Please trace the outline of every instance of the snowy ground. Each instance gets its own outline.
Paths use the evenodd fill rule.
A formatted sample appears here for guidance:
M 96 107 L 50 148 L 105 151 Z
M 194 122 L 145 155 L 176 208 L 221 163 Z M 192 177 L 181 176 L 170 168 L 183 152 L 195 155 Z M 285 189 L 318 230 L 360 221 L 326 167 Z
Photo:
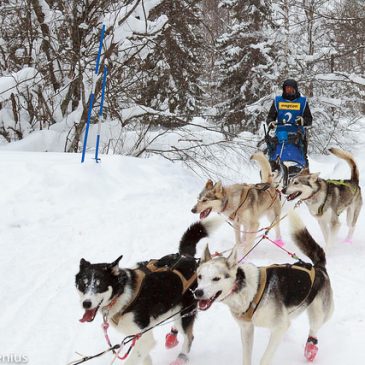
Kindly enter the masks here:
M 27 356 L 31 365 L 63 365 L 78 358 L 75 352 L 91 355 L 107 348 L 100 326 L 100 315 L 92 323 L 82 324 L 77 320 L 83 315 L 74 286 L 74 276 L 78 270 L 79 260 L 83 257 L 93 262 L 109 262 L 124 254 L 121 266 L 130 266 L 136 262 L 175 252 L 181 235 L 190 223 L 198 219 L 190 211 L 204 182 L 182 168 L 159 159 L 144 160 L 119 156 L 103 156 L 99 165 L 88 157 L 82 166 L 79 155 L 73 154 L 0 151 L 0 248 L 0 284 L 2 296 L 2 310 L 0 316 L 0 358 L 10 354 Z M 359 365 L 365 362 L 364 338 L 365 334 L 365 267 L 364 263 L 365 253 L 365 216 L 362 211 L 353 245 L 336 244 L 328 256 L 328 270 L 332 279 L 336 305 L 334 317 L 319 333 L 320 350 L 315 363 L 323 365 Z M 195 339 L 191 354 L 191 365 L 241 364 L 241 348 L 238 328 L 224 304 L 215 304 L 209 311 L 200 313 L 195 330 Z M 293 322 L 275 357 L 272 365 L 296 365 L 305 364 L 303 353 L 308 327 L 305 314 Z M 320 171 L 323 177 L 349 177 L 348 166 L 332 157 L 315 157 L 310 160 L 313 171 Z M 268 242 L 262 242 L 249 259 L 258 265 L 278 262 L 292 262 L 291 258 Z M 164 336 L 170 325 L 156 329 L 157 345 L 152 354 L 156 364 L 169 364 L 176 356 L 178 349 L 166 351 L 164 347 Z M 233 237 L 230 227 L 226 224 L 209 240 L 212 250 L 223 250 L 232 247 Z M 269 332 L 258 328 L 255 337 L 253 365 L 258 364 L 267 342 Z M 304 207 L 300 207 L 302 217 L 315 237 L 322 243 L 322 238 L 317 224 Z M 258 181 L 258 172 L 253 164 L 242 173 L 242 181 Z M 107 355 L 86 364 L 110 364 L 112 357 Z M 121 334 L 111 331 L 112 343 L 121 341 Z M 365 177 L 365 162 L 359 162 L 361 178 Z M 297 251 L 287 239 L 287 249 Z M 358 162 L 365 151 L 357 151 Z M 283 224 L 284 239 L 288 228 Z M 204 246 L 202 241 L 199 246 L 199 254 Z M 339 236 L 346 236 L 343 228 Z

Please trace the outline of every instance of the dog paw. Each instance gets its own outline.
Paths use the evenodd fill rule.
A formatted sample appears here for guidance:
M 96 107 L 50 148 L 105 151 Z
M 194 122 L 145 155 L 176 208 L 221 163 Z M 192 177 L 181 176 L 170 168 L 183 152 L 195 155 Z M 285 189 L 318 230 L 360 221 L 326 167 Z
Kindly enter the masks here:
M 171 349 L 177 346 L 179 342 L 177 338 L 178 331 L 174 328 L 172 328 L 170 333 L 166 334 L 165 341 L 165 346 L 167 349 Z
M 185 365 L 189 362 L 188 361 L 187 359 L 177 358 L 177 359 L 169 364 L 170 365 Z
M 274 242 L 277 246 L 282 247 L 285 245 L 284 241 L 281 239 L 278 239 L 274 240 Z
M 308 362 L 313 362 L 316 356 L 318 351 L 318 347 L 313 343 L 311 342 L 307 342 L 305 349 L 304 355 Z
M 347 238 L 342 241 L 345 245 L 346 244 L 351 245 L 353 242 L 351 238 Z

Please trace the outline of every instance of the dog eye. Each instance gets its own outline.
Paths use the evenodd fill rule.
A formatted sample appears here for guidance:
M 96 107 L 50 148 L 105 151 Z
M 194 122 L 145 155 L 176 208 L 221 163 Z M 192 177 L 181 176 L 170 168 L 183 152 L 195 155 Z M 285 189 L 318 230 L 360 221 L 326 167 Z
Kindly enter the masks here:
M 293 184 L 296 185 L 298 184 L 298 181 L 294 181 Z
M 200 275 L 198 275 L 198 279 L 201 280 L 202 276 Z
M 202 204 L 203 203 L 208 201 L 206 200 L 208 199 L 205 198 L 201 199 Z
M 215 277 L 211 280 L 217 282 L 218 281 L 222 278 L 219 277 Z

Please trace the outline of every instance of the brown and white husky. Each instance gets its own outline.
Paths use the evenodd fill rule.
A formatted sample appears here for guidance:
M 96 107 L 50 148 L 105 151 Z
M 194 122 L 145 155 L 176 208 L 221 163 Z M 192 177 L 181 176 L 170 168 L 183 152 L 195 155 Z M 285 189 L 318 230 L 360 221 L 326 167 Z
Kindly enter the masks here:
M 276 188 L 272 185 L 272 173 L 270 165 L 265 155 L 261 152 L 257 152 L 251 158 L 259 163 L 261 170 L 261 176 L 262 182 L 258 184 L 237 184 L 225 186 L 219 181 L 214 184 L 212 180 L 208 180 L 200 194 L 197 202 L 192 209 L 192 213 L 199 213 L 201 219 L 208 217 L 211 212 L 221 213 L 227 217 L 232 224 L 235 232 L 235 239 L 236 245 L 244 245 L 244 251 L 247 252 L 251 249 L 258 231 L 261 217 L 266 215 L 271 222 L 277 222 L 274 228 L 276 235 L 276 242 L 282 245 L 281 235 L 279 223 L 280 215 L 281 211 L 280 196 Z

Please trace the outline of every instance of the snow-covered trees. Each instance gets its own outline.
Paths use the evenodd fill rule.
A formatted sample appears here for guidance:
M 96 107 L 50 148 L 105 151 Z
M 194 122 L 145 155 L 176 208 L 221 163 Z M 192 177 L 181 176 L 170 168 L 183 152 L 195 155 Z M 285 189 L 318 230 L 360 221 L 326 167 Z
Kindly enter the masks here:
M 126 133 L 136 130 L 140 133 L 133 146 L 123 152 L 139 155 L 145 151 L 150 139 L 145 137 L 150 133 L 165 133 L 189 123 L 193 117 L 206 117 L 230 139 L 242 131 L 256 133 L 268 110 L 273 96 L 281 91 L 281 82 L 289 77 L 297 79 L 302 92 L 309 97 L 314 120 L 314 133 L 309 146 L 321 151 L 335 138 L 339 144 L 365 111 L 365 69 L 364 32 L 358 31 L 365 28 L 365 6 L 362 0 L 127 0 L 120 1 L 49 0 L 3 0 L 0 4 L 1 35 L 0 40 L 0 142 L 5 143 L 24 138 L 31 132 L 43 129 L 52 129 L 63 134 L 65 151 L 79 151 L 86 120 L 88 100 L 93 83 L 93 77 L 101 24 L 107 24 L 101 64 L 109 68 L 105 105 L 105 121 L 113 123 Z M 96 111 L 100 92 L 100 78 L 96 82 Z
M 188 2 L 184 0 L 165 0 L 152 10 L 149 18 L 153 20 L 160 16 L 165 15 L 168 19 L 165 27 L 155 39 L 154 50 L 142 61 L 141 68 L 145 73 L 142 80 L 143 86 L 139 91 L 138 100 L 142 104 L 158 110 L 176 114 L 186 120 L 198 114 L 201 102 L 201 89 L 199 83 L 203 66 L 202 60 L 204 51 L 202 36 L 199 30 L 201 19 L 201 13 L 196 0 Z
M 107 64 L 109 68 L 105 110 L 109 118 L 127 125 L 129 120 L 149 122 L 159 116 L 160 120 L 153 123 L 161 125 L 163 117 L 171 123 L 172 119 L 180 118 L 179 122 L 188 120 L 198 113 L 201 93 L 199 81 L 203 64 L 200 60 L 202 39 L 198 31 L 200 20 L 198 1 L 130 0 L 117 3 L 108 0 L 89 2 L 80 0 L 48 2 L 36 0 L 24 1 L 10 0 L 0 5 L 0 17 L 4 30 L 1 35 L 0 46 L 0 76 L 7 76 L 22 69 L 25 65 L 33 67 L 39 75 L 36 85 L 27 84 L 26 90 L 18 90 L 2 100 L 3 118 L 0 117 L 0 133 L 8 141 L 22 138 L 33 130 L 49 128 L 56 123 L 62 123 L 64 129 L 70 131 L 64 148 L 69 151 L 77 151 L 80 146 L 80 137 L 85 125 L 88 99 L 91 90 L 101 24 L 105 23 L 107 28 L 100 66 Z M 100 80 L 97 80 L 95 92 L 97 100 L 100 90 Z M 139 112 L 123 113 L 123 110 L 135 110 Z M 147 114 L 153 118 L 146 119 Z
M 260 121 L 264 119 L 264 109 L 262 105 L 270 93 L 273 80 L 273 66 L 272 46 L 269 36 L 272 32 L 270 23 L 271 9 L 271 1 L 255 0 L 240 1 L 222 0 L 221 6 L 227 8 L 230 14 L 231 23 L 228 32 L 221 35 L 217 42 L 217 48 L 220 58 L 217 62 L 219 69 L 219 89 L 221 93 L 221 101 L 218 106 L 218 118 L 222 125 L 231 132 L 245 130 L 256 131 Z

